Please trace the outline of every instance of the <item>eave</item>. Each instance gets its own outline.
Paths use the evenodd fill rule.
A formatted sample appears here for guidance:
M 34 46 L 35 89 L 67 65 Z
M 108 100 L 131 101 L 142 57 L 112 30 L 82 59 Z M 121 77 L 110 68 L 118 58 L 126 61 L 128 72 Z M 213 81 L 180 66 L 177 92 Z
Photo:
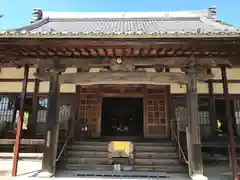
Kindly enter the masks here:
M 40 37 L 36 38 L 32 38 L 28 36 L 22 37 L 0 38 L 0 59 L 1 67 L 11 66 L 15 67 L 26 63 L 26 59 L 50 59 L 55 58 L 64 59 L 75 58 L 79 59 L 98 58 L 105 58 L 118 57 L 139 59 L 140 58 L 182 58 L 191 56 L 195 56 L 198 58 L 205 58 L 209 57 L 216 58 L 222 58 L 229 59 L 233 66 L 239 66 L 238 58 L 240 54 L 240 36 L 230 37 L 225 38 L 216 36 L 207 38 L 151 38 L 102 38 L 72 38 L 65 36 L 69 38 L 53 38 L 52 36 L 48 36 L 49 38 Z
M 78 34 L 74 35 L 62 34 L 16 34 L 0 34 L 0 39 L 9 38 L 34 38 L 39 39 L 37 38 L 52 39 L 52 38 L 59 39 L 87 39 L 91 38 L 104 39 L 111 39 L 115 38 L 128 39 L 184 39 L 190 39 L 194 38 L 198 39 L 211 38 L 217 39 L 218 38 L 236 38 L 240 37 L 240 32 L 238 33 L 221 33 L 201 34 L 164 34 L 158 35 L 160 34 L 154 35 L 155 34 L 137 35 L 130 35 L 106 34 L 101 35 L 95 34 Z

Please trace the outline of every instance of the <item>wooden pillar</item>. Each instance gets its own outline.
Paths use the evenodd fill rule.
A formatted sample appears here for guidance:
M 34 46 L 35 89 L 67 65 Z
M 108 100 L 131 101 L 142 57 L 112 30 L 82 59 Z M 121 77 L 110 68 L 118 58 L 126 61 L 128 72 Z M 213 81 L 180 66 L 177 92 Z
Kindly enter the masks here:
M 74 120 L 72 122 L 71 131 L 70 129 L 71 139 L 75 139 L 75 136 L 76 138 L 79 134 L 78 135 L 79 131 L 79 126 L 80 128 L 79 124 L 80 116 L 79 112 L 80 104 L 80 85 L 76 85 L 76 96 L 75 94 L 76 99 L 75 99 L 76 101 L 74 110 L 73 114 L 74 112 Z
M 230 99 L 228 88 L 228 83 L 227 78 L 226 67 L 221 67 L 221 71 L 223 86 L 223 90 L 225 102 L 226 112 L 226 119 L 228 123 L 229 142 L 230 143 L 231 155 L 232 170 L 233 174 L 233 180 L 238 180 L 238 176 L 236 151 L 236 145 L 235 138 L 233 135 L 233 118 L 231 114 Z
M 29 65 L 25 65 L 24 68 L 24 80 L 22 84 L 22 88 L 20 104 L 20 108 L 18 120 L 17 122 L 16 137 L 14 146 L 13 159 L 12 176 L 16 176 L 17 174 L 18 161 L 19 155 L 20 146 L 20 142 L 22 127 L 24 115 L 24 105 L 27 89 L 28 79 L 29 69 Z
M 38 95 L 39 91 L 40 80 L 36 78 L 34 81 L 34 92 L 32 100 L 32 113 L 31 118 L 28 125 L 28 129 L 29 133 L 28 134 L 32 136 L 35 136 L 36 134 L 36 129 L 38 113 L 39 101 Z M 39 73 L 39 68 L 37 68 L 36 73 Z
M 211 129 L 211 134 L 212 136 L 216 136 L 217 134 L 217 121 L 216 116 L 215 101 L 213 89 L 213 83 L 211 79 L 206 83 L 208 83 L 209 97 L 209 117 Z M 211 74 L 212 72 L 210 68 L 207 71 L 208 74 Z
M 202 153 L 201 148 L 201 142 L 200 129 L 198 117 L 198 105 L 197 86 L 195 60 L 191 59 L 192 63 L 188 69 L 187 70 L 187 74 L 189 78 L 187 86 L 187 102 L 188 108 L 187 106 L 189 119 L 187 134 L 188 132 L 188 153 L 189 169 L 190 177 L 193 179 L 197 179 L 201 177 L 202 179 L 206 179 L 203 175 Z
M 77 137 L 79 134 L 78 135 L 79 131 L 79 121 L 81 124 L 80 119 L 80 98 L 81 94 L 80 96 L 81 87 L 80 85 L 76 85 L 76 101 L 78 101 L 74 104 L 76 105 L 75 112 L 75 119 L 72 126 L 72 139 L 76 139 L 74 138 Z M 77 72 L 81 72 L 81 68 L 77 68 Z
M 167 85 L 166 89 L 167 95 L 166 93 L 167 98 L 166 99 L 167 103 L 166 101 L 167 105 L 167 109 L 168 125 L 168 136 L 171 137 L 172 131 L 171 133 L 172 127 L 171 129 L 172 124 L 171 113 L 172 115 L 171 110 L 171 101 L 172 103 L 171 92 L 170 85 Z M 166 67 L 165 72 L 170 72 L 170 70 L 171 69 L 167 68 Z
M 50 177 L 54 175 L 55 171 L 56 158 L 57 154 L 58 138 L 59 127 L 58 123 L 59 113 L 59 99 L 60 91 L 59 76 L 57 72 L 54 72 L 50 74 L 50 83 L 48 101 L 48 109 L 46 123 L 46 129 L 44 149 L 42 164 L 42 173 L 39 174 L 39 177 Z

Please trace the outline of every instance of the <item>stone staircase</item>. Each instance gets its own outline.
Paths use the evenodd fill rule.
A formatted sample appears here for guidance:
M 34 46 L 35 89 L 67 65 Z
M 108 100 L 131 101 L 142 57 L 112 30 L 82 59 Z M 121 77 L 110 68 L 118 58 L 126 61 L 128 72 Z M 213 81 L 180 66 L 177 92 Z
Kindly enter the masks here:
M 177 157 L 176 148 L 171 141 L 165 142 L 134 142 L 135 151 L 134 152 L 134 165 L 127 165 L 127 169 L 132 171 L 145 172 L 156 172 L 179 173 L 186 173 L 188 168 L 180 163 Z M 108 163 L 108 141 L 101 142 L 97 141 L 77 141 L 67 146 L 67 155 L 60 160 L 57 167 L 62 170 L 91 170 L 112 171 L 114 166 Z

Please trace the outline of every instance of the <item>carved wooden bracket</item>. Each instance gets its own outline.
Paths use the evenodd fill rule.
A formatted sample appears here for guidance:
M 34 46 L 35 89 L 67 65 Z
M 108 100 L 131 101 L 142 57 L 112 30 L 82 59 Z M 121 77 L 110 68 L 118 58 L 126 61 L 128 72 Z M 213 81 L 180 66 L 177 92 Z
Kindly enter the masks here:
M 59 59 L 55 58 L 51 59 L 48 63 L 49 64 L 45 64 L 45 62 L 43 61 L 39 61 L 38 66 L 40 71 L 47 72 L 45 73 L 52 74 L 50 73 L 56 74 L 60 74 L 66 70 L 66 65 L 60 63 Z

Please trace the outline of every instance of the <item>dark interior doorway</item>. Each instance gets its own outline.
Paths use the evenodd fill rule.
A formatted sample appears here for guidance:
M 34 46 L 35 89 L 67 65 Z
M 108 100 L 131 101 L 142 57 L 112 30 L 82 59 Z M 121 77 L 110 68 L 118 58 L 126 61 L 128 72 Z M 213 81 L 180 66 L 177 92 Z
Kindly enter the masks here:
M 226 118 L 226 109 L 225 100 L 223 99 L 216 99 L 215 102 L 216 111 L 216 115 L 217 121 L 219 121 L 218 133 L 220 135 L 227 135 L 228 133 L 228 120 Z M 235 116 L 234 115 L 234 111 L 233 100 L 231 100 L 230 103 L 231 114 L 233 123 L 233 129 L 234 135 L 237 135 L 236 124 Z
M 102 102 L 102 108 L 101 129 L 101 136 L 133 136 L 142 137 L 144 133 L 143 132 L 143 103 L 142 98 L 125 98 L 117 97 L 111 98 L 113 97 L 109 98 L 104 98 Z

